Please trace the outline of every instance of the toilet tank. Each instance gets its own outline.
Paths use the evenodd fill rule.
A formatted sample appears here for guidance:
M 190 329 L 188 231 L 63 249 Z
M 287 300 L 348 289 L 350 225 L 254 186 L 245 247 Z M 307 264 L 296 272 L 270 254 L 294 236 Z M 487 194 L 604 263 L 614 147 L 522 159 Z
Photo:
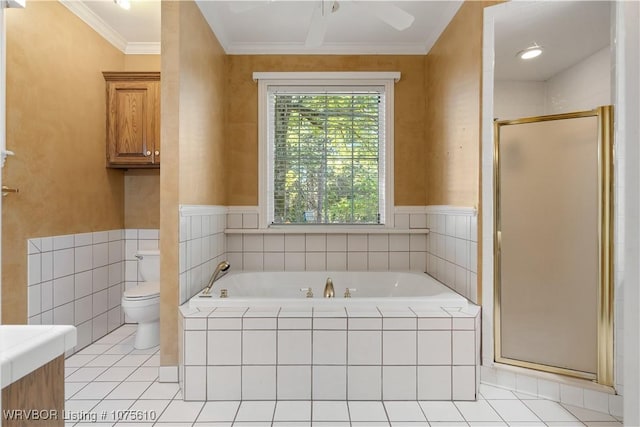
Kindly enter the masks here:
M 138 260 L 138 270 L 140 275 L 144 281 L 160 281 L 160 251 L 156 249 L 157 250 L 138 250 L 135 255 Z

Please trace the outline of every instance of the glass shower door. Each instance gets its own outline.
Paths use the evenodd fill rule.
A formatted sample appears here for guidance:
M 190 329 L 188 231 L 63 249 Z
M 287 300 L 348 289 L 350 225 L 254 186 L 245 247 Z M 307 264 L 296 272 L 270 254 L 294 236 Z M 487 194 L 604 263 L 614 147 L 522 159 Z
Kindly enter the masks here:
M 610 278 L 610 169 L 610 126 L 602 120 L 611 116 L 609 106 L 593 111 L 508 121 L 496 122 L 495 166 L 496 236 L 496 361 L 520 366 L 606 382 L 611 381 L 611 359 Z

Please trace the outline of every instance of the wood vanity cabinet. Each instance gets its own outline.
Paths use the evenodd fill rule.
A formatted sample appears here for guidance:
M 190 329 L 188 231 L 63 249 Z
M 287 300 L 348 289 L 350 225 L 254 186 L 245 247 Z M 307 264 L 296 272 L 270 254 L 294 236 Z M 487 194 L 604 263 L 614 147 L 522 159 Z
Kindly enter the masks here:
M 107 139 L 107 167 L 116 168 L 156 168 L 160 166 L 160 72 L 103 72 L 106 83 L 107 113 L 106 121 Z

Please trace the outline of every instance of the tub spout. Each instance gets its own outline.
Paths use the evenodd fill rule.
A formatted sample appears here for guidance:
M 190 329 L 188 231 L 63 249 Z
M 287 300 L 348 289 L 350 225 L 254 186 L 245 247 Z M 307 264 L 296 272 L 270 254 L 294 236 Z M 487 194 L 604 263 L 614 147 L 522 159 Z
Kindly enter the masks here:
M 218 277 L 222 272 L 226 272 L 230 267 L 230 265 L 227 261 L 223 261 L 218 264 L 207 285 L 202 292 L 201 296 L 206 296 L 210 297 L 212 288 L 214 283 L 218 278 Z
M 324 291 L 324 297 L 327 298 L 333 298 L 335 295 L 333 283 L 331 278 L 327 278 Z

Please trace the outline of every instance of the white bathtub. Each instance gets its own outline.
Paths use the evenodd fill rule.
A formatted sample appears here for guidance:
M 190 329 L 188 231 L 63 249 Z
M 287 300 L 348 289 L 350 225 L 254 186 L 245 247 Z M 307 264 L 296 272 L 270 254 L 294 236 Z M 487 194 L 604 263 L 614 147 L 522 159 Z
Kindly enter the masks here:
M 203 297 L 201 292 L 188 301 L 191 308 L 230 306 L 285 306 L 326 305 L 357 306 L 366 305 L 373 306 L 434 307 L 465 308 L 468 304 L 468 300 L 426 274 L 413 272 L 334 272 L 322 271 L 314 272 L 231 272 L 215 282 L 211 297 Z M 332 278 L 336 298 L 322 298 L 327 278 Z M 312 290 L 314 298 L 306 298 L 306 290 L 309 286 Z M 351 298 L 343 298 L 346 288 L 351 288 Z M 220 298 L 221 289 L 227 289 L 228 298 Z

